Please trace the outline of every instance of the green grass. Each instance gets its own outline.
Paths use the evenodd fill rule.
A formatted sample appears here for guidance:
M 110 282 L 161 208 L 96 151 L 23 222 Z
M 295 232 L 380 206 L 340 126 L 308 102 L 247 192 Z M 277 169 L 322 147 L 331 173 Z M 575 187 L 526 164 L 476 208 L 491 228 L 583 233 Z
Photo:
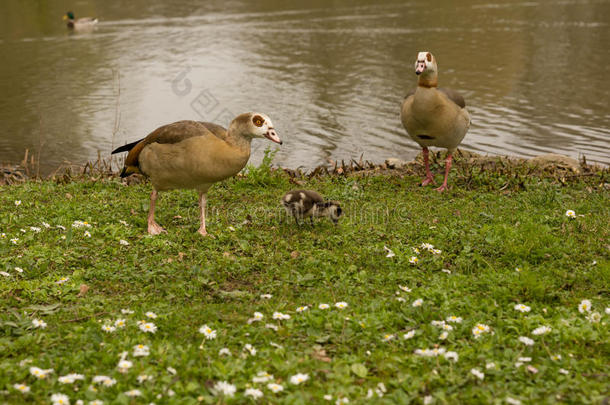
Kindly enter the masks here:
M 608 397 L 609 349 L 608 316 L 610 192 L 592 182 L 576 181 L 566 185 L 536 178 L 519 179 L 521 191 L 498 190 L 507 180 L 490 173 L 479 173 L 468 188 L 456 180 L 448 194 L 417 186 L 418 178 L 381 175 L 356 177 L 332 176 L 308 180 L 296 187 L 285 174 L 252 168 L 248 176 L 215 185 L 209 193 L 207 229 L 215 238 L 200 238 L 196 194 L 186 190 L 160 194 L 156 219 L 169 233 L 154 237 L 145 235 L 149 185 L 124 186 L 116 178 L 66 183 L 32 182 L 0 188 L 0 269 L 10 275 L 0 277 L 0 403 L 49 403 L 52 393 L 66 393 L 72 401 L 101 399 L 106 403 L 254 403 L 243 393 L 248 386 L 263 391 L 262 403 L 332 403 L 344 397 L 352 403 L 422 403 L 427 395 L 436 403 L 505 403 L 507 396 L 528 403 L 599 403 Z M 312 188 L 341 203 L 347 215 L 336 228 L 328 219 L 300 227 L 284 216 L 278 200 L 289 188 Z M 415 350 L 439 347 L 459 354 L 458 361 L 415 355 Z M 262 383 L 252 383 L 252 377 L 265 370 L 285 389 L 275 395 Z M 464 318 L 440 341 L 441 329 L 430 323 L 452 315 Z M 223 380 L 238 387 L 233 398 L 216 394 L 213 386 Z M 116 385 L 89 390 L 94 375 L 115 377 Z M 29 373 L 29 366 L 55 369 L 46 379 L 38 379 Z M 57 377 L 72 373 L 84 374 L 84 381 L 61 385 Z M 136 321 L 151 321 L 159 328 L 155 334 L 141 332 Z M 134 366 L 123 374 L 116 369 L 123 351 Z M 133 357 L 133 345 L 144 344 L 151 348 L 149 357 Z M 217 331 L 217 338 L 208 341 L 197 331 L 204 324 Z M 127 326 L 108 334 L 102 326 L 124 318 Z M 471 331 L 479 322 L 490 326 L 490 331 L 476 340 Z M 290 383 L 291 375 L 307 373 L 310 380 L 297 386 Z M 592 301 L 592 312 L 580 314 L 578 307 L 583 298 Z M 531 331 L 544 324 L 553 330 L 537 337 Z M 24 382 L 32 391 L 23 395 L 12 386 Z M 129 399 L 123 392 L 138 388 L 143 396 Z M 434 254 L 419 246 L 431 242 L 442 253 Z M 290 320 L 272 320 L 275 310 L 291 316 Z M 257 355 L 245 355 L 244 344 L 254 345 Z M 33 328 L 32 319 L 45 320 L 47 328 Z M 263 321 L 247 323 L 256 311 L 264 315 Z M 532 309 L 524 314 L 513 308 L 521 302 Z M 519 336 L 534 338 L 533 347 L 519 342 Z M 77 220 L 89 222 L 90 228 L 72 227 Z M 470 372 L 474 367 L 486 375 L 482 381 Z M 587 319 L 594 311 L 602 316 L 598 323 Z M 375 391 L 382 382 L 387 390 L 381 398 Z M 415 336 L 407 341 L 402 335 L 414 328 Z M 219 356 L 220 348 L 229 348 L 232 356 Z M 573 220 L 564 215 L 569 208 L 578 214 Z M 520 357 L 531 357 L 531 361 L 517 366 Z M 159 318 L 147 319 L 145 312 L 154 311 Z M 333 305 L 342 301 L 349 303 L 344 310 Z M 299 313 L 295 309 L 306 304 L 310 309 Z M 420 258 L 417 264 L 408 263 L 412 255 Z M 138 375 L 153 377 L 139 384 Z M 384 245 L 396 254 L 388 259 Z M 331 309 L 318 309 L 320 302 L 329 304 Z M 411 306 L 416 299 L 424 300 L 420 307 Z M 79 296 L 82 284 L 90 289 Z M 278 325 L 277 332 L 264 325 Z M 134 314 L 121 314 L 128 307 Z

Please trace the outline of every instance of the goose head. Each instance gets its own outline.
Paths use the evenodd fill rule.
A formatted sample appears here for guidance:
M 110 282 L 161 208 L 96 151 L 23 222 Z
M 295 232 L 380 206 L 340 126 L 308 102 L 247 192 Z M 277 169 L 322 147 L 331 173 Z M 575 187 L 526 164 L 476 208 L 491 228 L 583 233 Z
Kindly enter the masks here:
M 418 53 L 417 59 L 415 63 L 415 71 L 416 75 L 431 76 L 437 73 L 437 65 L 435 57 L 429 52 L 424 51 Z
M 281 145 L 283 143 L 275 131 L 274 126 L 271 120 L 267 115 L 262 113 L 253 112 L 251 113 L 243 114 L 233 121 L 241 120 L 242 130 L 242 134 L 251 138 L 266 138 Z

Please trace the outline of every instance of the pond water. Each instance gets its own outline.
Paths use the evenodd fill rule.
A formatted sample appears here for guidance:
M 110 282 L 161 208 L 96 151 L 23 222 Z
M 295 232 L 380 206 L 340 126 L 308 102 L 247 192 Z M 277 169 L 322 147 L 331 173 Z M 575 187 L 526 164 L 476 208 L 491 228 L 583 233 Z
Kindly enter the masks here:
M 254 110 L 269 114 L 284 142 L 274 161 L 281 166 L 310 168 L 333 159 L 362 158 L 378 162 L 390 156 L 409 160 L 419 152 L 417 145 L 407 137 L 398 117 L 403 95 L 416 84 L 413 63 L 418 51 L 432 51 L 438 60 L 440 85 L 458 90 L 464 95 L 473 121 L 462 147 L 476 152 L 525 156 L 554 152 L 610 165 L 610 85 L 607 67 L 610 63 L 610 2 L 606 0 L 524 1 L 377 1 L 371 0 L 290 2 L 282 0 L 197 0 L 108 2 L 103 0 L 47 1 L 3 0 L 0 6 L 0 88 L 0 163 L 20 162 L 26 148 L 40 158 L 43 172 L 48 173 L 64 162 L 80 163 L 106 155 L 115 147 L 143 137 L 160 125 L 184 119 L 212 121 L 226 126 L 235 114 Z M 101 21 L 93 32 L 69 33 L 60 17 L 70 9 L 78 16 L 97 16 Z M 264 139 L 254 143 L 253 163 L 259 162 L 265 146 L 277 147 Z

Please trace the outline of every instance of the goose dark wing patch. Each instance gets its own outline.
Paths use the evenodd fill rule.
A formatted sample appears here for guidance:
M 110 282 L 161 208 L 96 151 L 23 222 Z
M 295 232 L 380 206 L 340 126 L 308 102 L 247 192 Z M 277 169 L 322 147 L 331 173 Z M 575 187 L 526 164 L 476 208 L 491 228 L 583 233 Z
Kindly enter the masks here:
M 464 99 L 462 95 L 455 91 L 447 88 L 438 88 L 438 90 L 444 94 L 453 102 L 461 108 L 465 108 L 466 104 Z

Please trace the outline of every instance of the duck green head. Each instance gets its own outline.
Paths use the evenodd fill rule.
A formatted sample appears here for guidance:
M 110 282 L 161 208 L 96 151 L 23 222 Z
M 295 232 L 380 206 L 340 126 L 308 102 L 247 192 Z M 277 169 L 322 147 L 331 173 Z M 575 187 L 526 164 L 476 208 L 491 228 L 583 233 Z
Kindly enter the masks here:
M 74 13 L 72 11 L 68 11 L 64 16 L 64 20 L 70 19 L 68 20 L 74 20 Z

